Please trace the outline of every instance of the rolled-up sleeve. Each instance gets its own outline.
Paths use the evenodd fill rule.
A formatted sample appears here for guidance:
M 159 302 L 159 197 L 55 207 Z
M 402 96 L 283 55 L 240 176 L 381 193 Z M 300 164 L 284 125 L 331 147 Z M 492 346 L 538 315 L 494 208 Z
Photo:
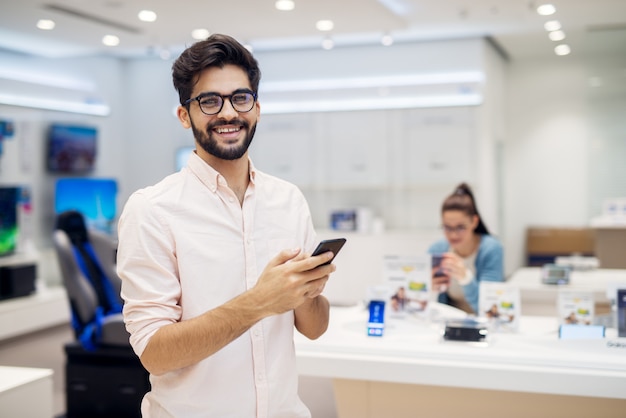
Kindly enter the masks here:
M 137 355 L 141 356 L 151 338 L 158 329 L 165 325 L 179 321 L 181 317 L 181 308 L 180 304 L 181 288 L 178 276 L 175 250 L 170 228 L 143 192 L 139 191 L 133 194 L 127 202 L 118 222 L 118 236 L 117 271 L 122 281 L 121 296 L 124 301 L 123 314 L 126 328 L 130 334 L 130 343 Z

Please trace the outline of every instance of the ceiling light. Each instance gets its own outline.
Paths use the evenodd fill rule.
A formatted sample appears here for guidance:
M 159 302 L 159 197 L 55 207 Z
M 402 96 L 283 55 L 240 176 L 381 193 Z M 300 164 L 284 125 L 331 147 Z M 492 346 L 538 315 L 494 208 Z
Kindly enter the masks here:
M 102 43 L 107 46 L 115 46 L 119 45 L 120 41 L 119 37 L 118 37 L 114 35 L 105 35 L 102 39 Z
M 378 0 L 378 2 L 388 9 L 393 13 L 399 16 L 407 16 L 411 13 L 413 8 L 412 4 L 408 1 L 404 0 Z
M 82 102 L 33 97 L 22 95 L 13 95 L 0 93 L 0 104 L 23 107 L 76 113 L 99 116 L 108 116 L 110 113 L 110 106 L 100 103 L 86 103 Z
M 329 20 L 319 20 L 316 24 L 316 28 L 321 31 L 330 31 L 333 29 L 334 25 L 333 21 Z
M 389 46 L 393 44 L 393 37 L 389 34 L 385 34 L 381 39 L 381 41 L 382 45 L 387 46 Z
M 275 8 L 282 11 L 290 11 L 294 9 L 295 8 L 295 4 L 293 0 L 277 0 L 275 3 Z
M 326 50 L 330 50 L 333 49 L 334 45 L 334 41 L 330 38 L 325 38 L 322 42 L 322 48 Z
M 40 19 L 37 23 L 37 28 L 41 29 L 42 30 L 50 30 L 54 29 L 55 25 L 55 22 L 51 20 L 47 19 Z
M 157 20 L 157 15 L 154 11 L 148 10 L 141 10 L 138 14 L 139 21 L 140 20 L 144 22 L 153 22 Z
M 548 35 L 550 40 L 555 41 L 562 41 L 566 37 L 564 32 L 560 30 L 558 30 L 556 31 L 550 32 Z
M 543 16 L 548 16 L 553 14 L 557 11 L 556 10 L 555 6 L 551 4 L 543 4 L 537 7 L 537 13 Z
M 198 29 L 194 29 L 191 34 L 192 38 L 198 40 L 203 40 L 209 37 L 210 33 L 207 29 L 203 29 L 202 28 Z
M 571 48 L 566 44 L 560 44 L 554 48 L 556 55 L 563 56 L 570 54 L 571 50 Z
M 547 21 L 544 25 L 545 30 L 549 32 L 559 30 L 561 29 L 561 25 L 559 21 L 555 20 L 550 20 L 552 21 Z

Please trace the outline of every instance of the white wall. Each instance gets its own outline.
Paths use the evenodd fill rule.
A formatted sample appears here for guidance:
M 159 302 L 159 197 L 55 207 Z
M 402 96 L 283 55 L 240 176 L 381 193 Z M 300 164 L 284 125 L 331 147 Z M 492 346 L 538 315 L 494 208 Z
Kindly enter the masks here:
M 584 64 L 574 59 L 554 57 L 543 61 L 514 62 L 510 65 L 508 76 L 508 127 L 504 145 L 503 161 L 504 173 L 503 208 L 506 239 L 506 264 L 509 273 L 524 262 L 525 231 L 528 226 L 585 226 L 589 223 L 587 183 L 588 175 L 588 120 L 585 98 L 588 86 Z

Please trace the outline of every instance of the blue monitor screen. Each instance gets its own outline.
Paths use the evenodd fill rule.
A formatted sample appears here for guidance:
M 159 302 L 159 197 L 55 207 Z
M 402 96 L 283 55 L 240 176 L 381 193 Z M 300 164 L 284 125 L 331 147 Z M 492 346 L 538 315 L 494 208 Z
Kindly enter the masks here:
M 117 182 L 115 179 L 77 178 L 65 178 L 57 180 L 55 188 L 55 213 L 57 214 L 69 210 L 76 210 L 82 213 L 88 226 L 109 232 L 117 213 L 116 207 L 117 187 Z
M 54 172 L 77 173 L 90 171 L 94 168 L 96 157 L 96 151 L 97 129 L 94 127 L 54 124 L 50 128 L 48 136 L 48 145 L 47 166 L 49 171 Z
M 18 232 L 17 209 L 20 192 L 20 187 L 10 187 L 0 186 L 0 256 L 11 254 L 15 251 L 18 238 Z

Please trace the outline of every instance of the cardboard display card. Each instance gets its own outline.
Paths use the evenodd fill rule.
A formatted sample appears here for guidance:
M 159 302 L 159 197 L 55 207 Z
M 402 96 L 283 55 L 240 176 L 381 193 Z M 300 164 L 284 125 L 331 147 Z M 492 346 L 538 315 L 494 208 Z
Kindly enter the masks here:
M 561 289 L 558 295 L 558 302 L 559 324 L 592 325 L 594 318 L 594 303 L 593 294 L 590 292 L 584 292 Z
M 390 317 L 403 317 L 407 314 L 415 314 L 419 315 L 427 313 L 428 307 L 428 303 L 430 299 L 430 269 L 431 259 L 430 255 L 420 255 L 416 256 L 384 256 L 384 271 L 385 283 L 389 286 L 390 295 L 388 304 Z
M 515 286 L 500 282 L 481 282 L 479 286 L 479 311 L 478 316 L 487 318 L 492 326 L 494 331 L 517 331 L 519 324 L 519 320 L 521 313 L 520 290 Z

